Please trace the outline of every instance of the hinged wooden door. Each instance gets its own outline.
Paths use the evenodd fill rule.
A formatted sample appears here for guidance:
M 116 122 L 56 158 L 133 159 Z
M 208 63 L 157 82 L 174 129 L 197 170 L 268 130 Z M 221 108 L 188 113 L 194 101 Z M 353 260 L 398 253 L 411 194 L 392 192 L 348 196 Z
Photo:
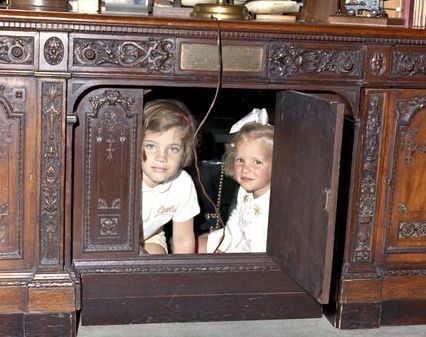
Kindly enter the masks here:
M 335 95 L 312 95 L 289 91 L 279 93 L 277 99 L 272 184 L 271 190 L 270 223 L 275 225 L 269 227 L 268 237 L 280 238 L 268 242 L 268 251 L 272 257 L 292 278 L 321 303 L 328 303 L 329 298 L 333 251 L 338 183 L 344 112 L 344 106 Z
M 382 175 L 383 181 L 387 182 L 388 186 L 383 188 L 386 192 L 383 196 L 383 203 L 387 208 L 381 212 L 384 216 L 382 222 L 386 224 L 385 259 L 387 264 L 394 266 L 400 264 L 402 260 L 405 269 L 409 262 L 417 264 L 426 262 L 426 169 L 426 91 L 421 89 L 411 89 L 409 90 L 393 90 L 386 96 L 389 101 L 389 108 L 385 120 L 385 127 L 389 130 L 385 145 L 384 152 L 389 155 L 387 168 Z M 375 94 L 368 91 L 370 98 Z
M 88 93 L 82 99 L 77 109 L 78 125 L 75 132 L 73 222 L 74 220 L 74 258 L 89 257 L 111 258 L 112 257 L 137 256 L 139 252 L 140 202 L 138 190 L 140 186 L 140 144 L 141 126 L 140 117 L 143 110 L 143 90 L 136 88 L 99 88 Z

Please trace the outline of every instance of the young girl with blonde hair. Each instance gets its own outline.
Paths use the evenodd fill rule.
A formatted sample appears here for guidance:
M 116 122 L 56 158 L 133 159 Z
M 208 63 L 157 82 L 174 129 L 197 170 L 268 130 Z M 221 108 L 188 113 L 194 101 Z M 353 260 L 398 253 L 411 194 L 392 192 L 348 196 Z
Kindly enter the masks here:
M 250 122 L 242 126 L 226 149 L 224 157 L 224 172 L 239 183 L 239 187 L 236 206 L 232 211 L 224 229 L 219 230 L 209 233 L 207 237 L 199 238 L 199 253 L 229 252 L 266 252 L 266 247 L 269 210 L 269 204 L 271 177 L 274 127 L 266 123 Z

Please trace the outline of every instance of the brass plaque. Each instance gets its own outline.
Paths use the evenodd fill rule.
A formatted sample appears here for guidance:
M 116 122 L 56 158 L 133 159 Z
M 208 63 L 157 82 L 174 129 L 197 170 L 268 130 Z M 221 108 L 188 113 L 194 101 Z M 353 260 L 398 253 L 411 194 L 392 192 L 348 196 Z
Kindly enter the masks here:
M 264 54 L 264 50 L 262 46 L 251 46 L 247 47 L 243 46 L 222 46 L 222 55 L 223 71 L 234 72 L 261 72 L 262 70 Z M 201 71 L 216 71 L 219 69 L 218 60 L 218 48 L 216 45 L 204 44 L 182 43 L 181 48 L 181 57 L 180 66 L 182 70 Z

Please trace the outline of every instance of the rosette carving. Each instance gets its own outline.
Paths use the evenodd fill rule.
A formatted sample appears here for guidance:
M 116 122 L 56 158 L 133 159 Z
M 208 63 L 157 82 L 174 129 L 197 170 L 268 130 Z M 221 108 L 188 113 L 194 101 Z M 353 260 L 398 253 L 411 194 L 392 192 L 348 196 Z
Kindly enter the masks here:
M 2 36 L 4 37 L 0 37 L 0 63 L 30 64 L 34 63 L 33 62 L 34 56 L 34 39 L 31 37 L 6 37 Z
M 387 65 L 386 58 L 385 56 L 382 52 L 376 51 L 370 55 L 369 64 L 370 73 L 376 76 L 380 76 L 386 71 Z
M 50 37 L 46 42 L 44 48 L 44 57 L 47 63 L 48 63 L 53 66 L 61 63 L 64 57 L 64 45 L 62 41 L 58 38 L 56 37 Z

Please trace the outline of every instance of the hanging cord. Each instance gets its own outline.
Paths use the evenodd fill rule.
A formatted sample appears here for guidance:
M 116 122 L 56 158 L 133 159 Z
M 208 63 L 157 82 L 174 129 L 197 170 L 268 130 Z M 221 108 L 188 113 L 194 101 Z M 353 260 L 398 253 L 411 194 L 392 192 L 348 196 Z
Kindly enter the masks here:
M 194 134 L 194 141 L 210 114 L 216 102 L 220 89 L 222 85 L 223 65 L 222 58 L 222 46 L 221 31 L 220 22 L 216 18 L 212 17 L 212 19 L 216 20 L 217 26 L 217 36 L 218 58 L 218 75 L 216 88 L 215 93 L 209 108 L 207 112 L 202 120 L 199 124 Z M 225 226 L 220 213 L 220 204 L 219 202 L 215 204 L 208 194 L 201 179 L 201 174 L 200 169 L 198 163 L 198 156 L 197 152 L 195 148 L 193 148 L 193 152 L 194 158 L 195 168 L 197 175 L 197 180 L 201 188 L 203 194 L 215 211 L 216 218 L 220 228 L 224 228 Z M 219 243 L 214 252 L 216 252 L 223 240 L 224 236 L 223 235 Z M 222 169 L 221 172 L 221 177 L 220 183 L 222 180 Z M 219 192 L 221 195 L 221 186 Z

